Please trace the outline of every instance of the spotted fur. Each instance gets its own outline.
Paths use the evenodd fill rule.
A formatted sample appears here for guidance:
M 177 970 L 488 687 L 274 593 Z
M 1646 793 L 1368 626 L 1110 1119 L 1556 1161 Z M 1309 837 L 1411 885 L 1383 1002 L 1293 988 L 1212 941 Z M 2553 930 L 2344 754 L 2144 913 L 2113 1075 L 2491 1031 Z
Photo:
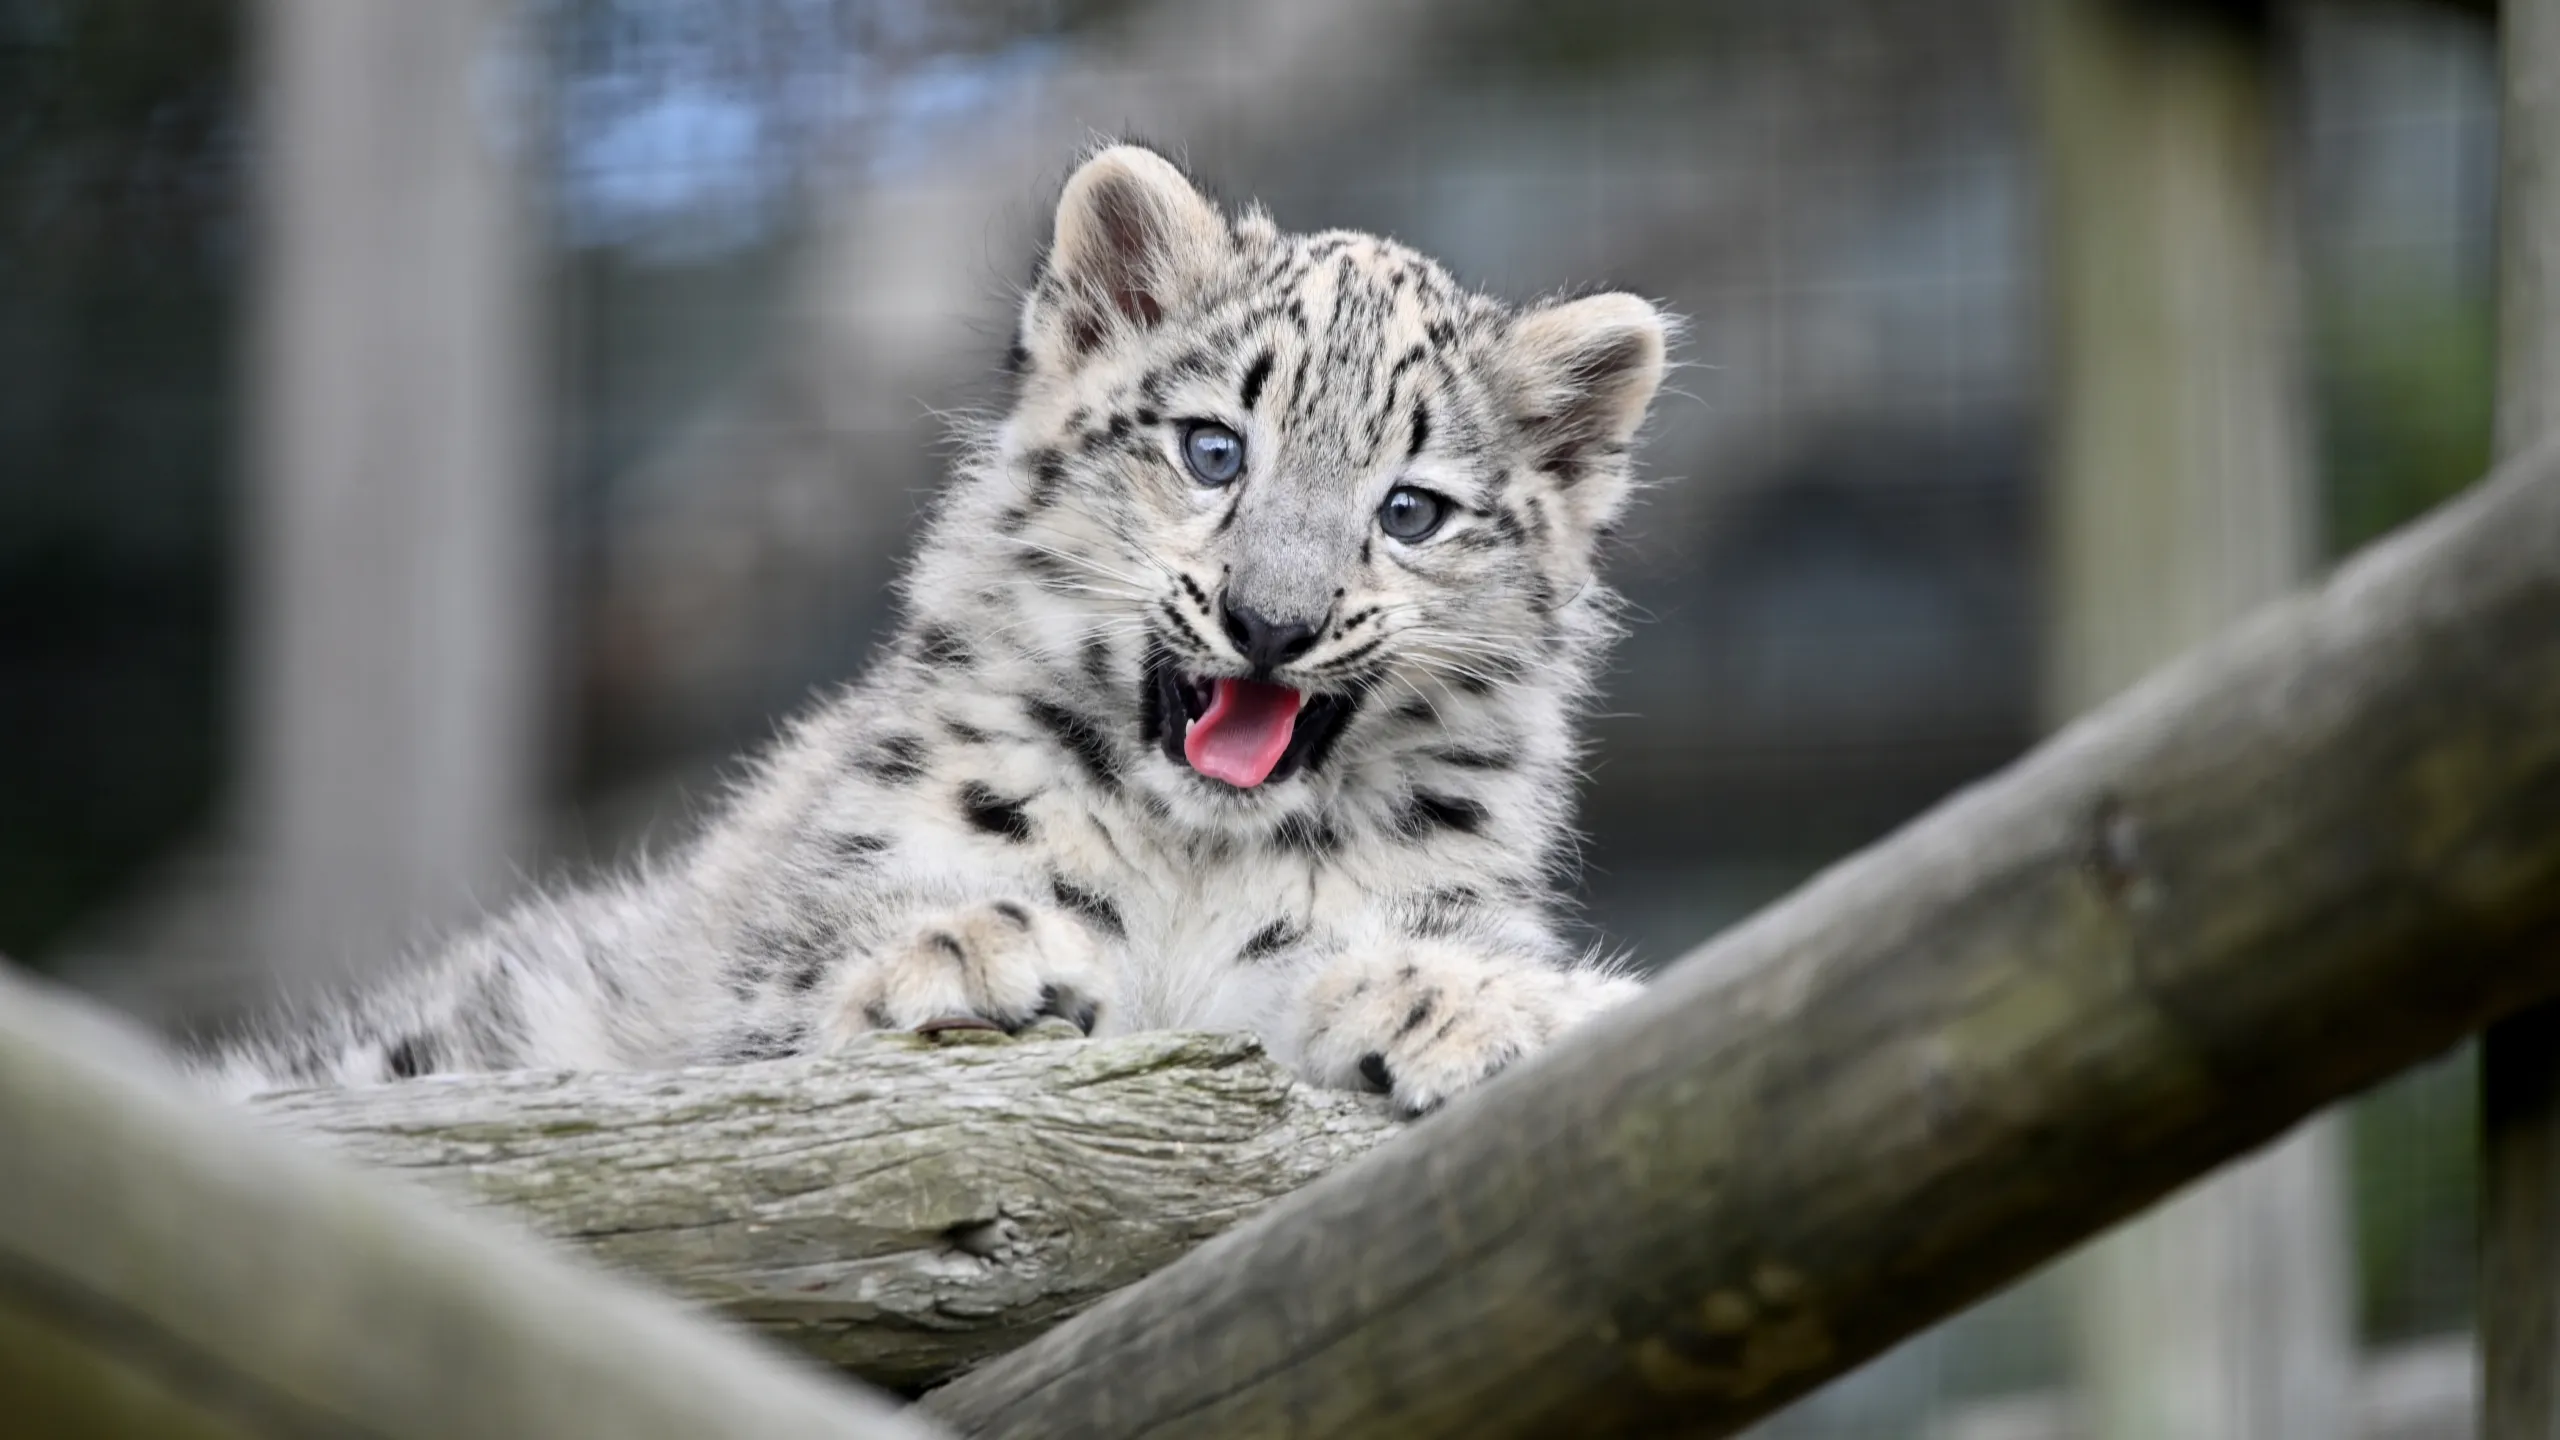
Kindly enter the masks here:
M 962 1014 L 1014 1028 L 1053 1013 L 1101 1034 L 1168 1025 L 1251 1029 L 1317 1082 L 1387 1087 L 1411 1111 L 1434 1106 L 1634 988 L 1570 950 L 1551 917 L 1569 846 L 1577 712 L 1612 624 L 1593 554 L 1628 497 L 1628 449 L 1662 373 L 1666 324 L 1647 303 L 1619 293 L 1515 308 L 1463 289 L 1425 256 L 1365 233 L 1282 234 L 1259 208 L 1225 214 L 1159 155 L 1124 145 L 1091 156 L 1064 189 L 1051 248 L 1022 305 L 1012 409 L 963 458 L 904 582 L 904 632 L 862 680 L 793 725 L 699 839 L 616 883 L 537 900 L 469 935 L 389 988 L 214 1057 L 214 1079 L 234 1091 L 515 1066 L 649 1067 L 793 1053 Z M 1278 779 L 1235 789 L 1181 762 L 1183 712 L 1165 683 L 1254 674 L 1302 690 L 1311 740 Z M 1307 628 L 1304 652 L 1257 671 L 1226 619 L 1237 606 Z M 1185 468 L 1184 435 L 1205 421 L 1243 437 L 1245 466 L 1233 483 L 1208 487 Z M 1407 484 L 1447 499 L 1440 530 L 1408 543 L 1381 530 L 1381 501 Z

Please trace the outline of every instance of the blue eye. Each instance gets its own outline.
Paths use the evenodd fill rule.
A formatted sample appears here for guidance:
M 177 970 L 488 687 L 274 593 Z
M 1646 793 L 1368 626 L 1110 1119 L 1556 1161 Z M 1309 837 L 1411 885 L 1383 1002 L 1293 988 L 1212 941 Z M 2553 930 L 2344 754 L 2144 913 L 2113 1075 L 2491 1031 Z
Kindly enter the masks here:
M 1450 508 L 1450 501 L 1436 493 L 1410 486 L 1400 486 L 1390 493 L 1377 511 L 1379 526 L 1389 536 L 1402 542 L 1413 543 L 1427 538 L 1442 525 Z
M 1244 442 L 1234 431 L 1213 422 L 1194 422 L 1184 432 L 1182 446 L 1185 461 L 1195 478 L 1203 485 L 1220 488 L 1236 479 L 1244 467 Z

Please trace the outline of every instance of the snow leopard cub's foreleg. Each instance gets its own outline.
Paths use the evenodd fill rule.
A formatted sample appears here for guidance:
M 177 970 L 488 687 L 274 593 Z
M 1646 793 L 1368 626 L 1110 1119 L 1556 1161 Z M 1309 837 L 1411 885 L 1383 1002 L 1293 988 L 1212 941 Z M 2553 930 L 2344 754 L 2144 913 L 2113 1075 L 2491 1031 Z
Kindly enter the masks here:
M 1421 920 L 1366 926 L 1309 957 L 1298 1002 L 1301 1066 L 1317 1082 L 1383 1091 L 1409 1116 L 1429 1111 L 1516 1061 L 1547 1048 L 1559 1034 L 1641 992 L 1641 982 L 1598 965 L 1564 961 L 1541 923 L 1525 917 L 1474 917 L 1454 923 L 1438 922 L 1425 910 Z
M 997 900 L 931 912 L 912 922 L 887 943 L 841 964 L 821 1004 L 815 1026 L 822 1047 L 839 1047 L 873 1030 L 913 1030 L 939 1021 L 978 1020 L 1015 1033 L 1043 1016 L 1060 1016 L 1090 1035 L 1105 1008 L 1117 1006 L 1116 986 L 1104 952 L 1084 923 L 1048 905 Z

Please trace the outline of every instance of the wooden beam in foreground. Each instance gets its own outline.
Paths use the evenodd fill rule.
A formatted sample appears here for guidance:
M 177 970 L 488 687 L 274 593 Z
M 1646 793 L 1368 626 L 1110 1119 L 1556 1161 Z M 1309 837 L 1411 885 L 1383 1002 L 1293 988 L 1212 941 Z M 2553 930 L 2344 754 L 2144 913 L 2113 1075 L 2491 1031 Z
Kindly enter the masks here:
M 538 1437 L 542 1440 L 683 1440 L 718 1436 L 922 1440 L 934 1430 L 843 1383 L 788 1362 L 677 1306 L 578 1268 L 488 1224 L 469 1225 L 379 1179 L 322 1162 L 212 1102 L 187 1095 L 148 1048 L 78 1007 L 0 970 L 0 1429 L 14 1435 L 197 1437 Z

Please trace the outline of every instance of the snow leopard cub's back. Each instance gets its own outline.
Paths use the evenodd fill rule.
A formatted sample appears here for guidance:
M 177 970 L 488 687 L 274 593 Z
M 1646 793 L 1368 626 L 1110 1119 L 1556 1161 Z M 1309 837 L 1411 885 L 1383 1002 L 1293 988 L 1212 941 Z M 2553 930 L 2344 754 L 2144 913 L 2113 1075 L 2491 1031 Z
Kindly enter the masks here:
M 1249 1027 L 1320 1081 L 1386 1086 L 1414 1109 L 1437 1103 L 1631 989 L 1568 953 L 1551 920 L 1569 829 L 1576 718 L 1611 622 L 1593 556 L 1630 490 L 1628 448 L 1662 372 L 1665 324 L 1648 304 L 1620 293 L 1516 309 L 1464 290 L 1427 257 L 1364 233 L 1282 234 L 1259 209 L 1224 214 L 1160 156 L 1123 145 L 1089 158 L 1060 199 L 1055 242 L 1022 306 L 1013 410 L 961 463 L 904 582 L 902 633 L 860 682 L 795 726 L 697 843 L 622 884 L 533 905 L 467 938 L 404 985 L 235 1056 L 234 1086 L 526 1064 L 647 1065 L 785 1054 L 959 1012 L 1014 1027 L 1046 1009 L 1100 1031 L 1179 1024 Z

